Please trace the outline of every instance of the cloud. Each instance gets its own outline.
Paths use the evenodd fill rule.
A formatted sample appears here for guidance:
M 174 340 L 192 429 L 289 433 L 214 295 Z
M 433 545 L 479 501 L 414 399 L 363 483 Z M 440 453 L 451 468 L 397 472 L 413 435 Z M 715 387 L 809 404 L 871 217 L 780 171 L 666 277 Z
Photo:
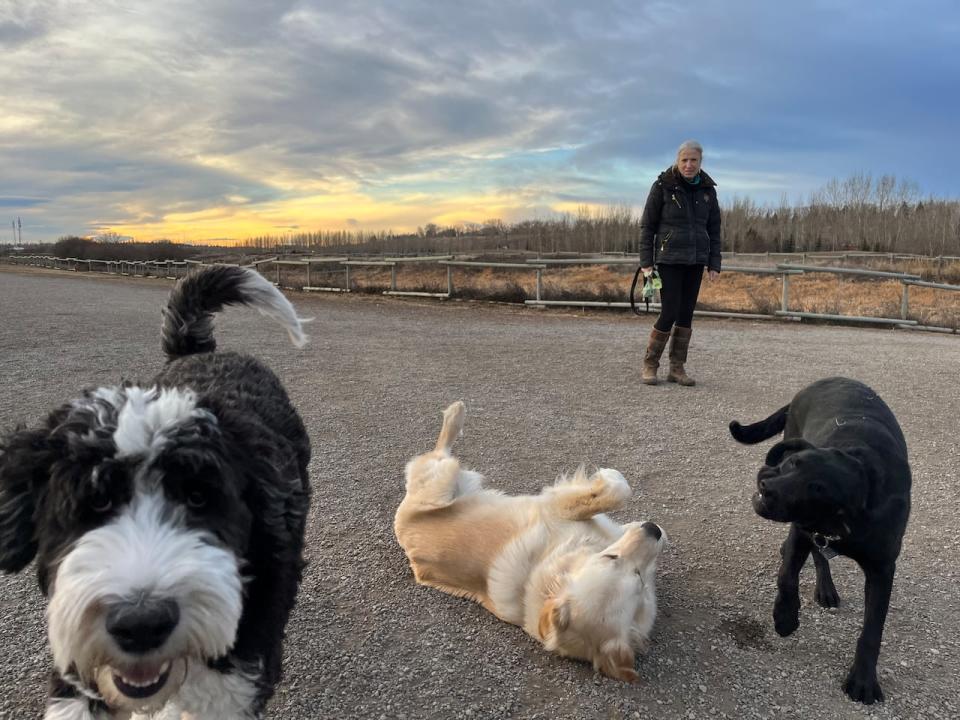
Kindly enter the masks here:
M 947 0 L 918 0 L 908 8 L 867 2 L 780 4 L 751 0 L 739 3 L 581 3 L 568 0 L 521 3 L 363 0 L 346 6 L 315 0 L 238 3 L 231 0 L 105 3 L 56 0 L 12 0 L 0 7 L 5 82 L 0 86 L 0 195 L 5 209 L 23 214 L 32 235 L 46 238 L 113 227 L 146 240 L 168 232 L 202 239 L 204 232 L 251 234 L 280 225 L 408 229 L 454 215 L 479 223 L 495 215 L 516 220 L 578 204 L 640 204 L 655 175 L 670 163 L 678 143 L 693 136 L 705 145 L 705 167 L 718 181 L 722 197 L 748 195 L 760 202 L 777 202 L 784 193 L 798 201 L 829 180 L 862 171 L 915 179 L 927 193 L 956 196 L 960 181 L 943 163 L 960 100 L 947 90 L 960 74 L 960 56 L 952 49 L 960 24 L 960 9 Z

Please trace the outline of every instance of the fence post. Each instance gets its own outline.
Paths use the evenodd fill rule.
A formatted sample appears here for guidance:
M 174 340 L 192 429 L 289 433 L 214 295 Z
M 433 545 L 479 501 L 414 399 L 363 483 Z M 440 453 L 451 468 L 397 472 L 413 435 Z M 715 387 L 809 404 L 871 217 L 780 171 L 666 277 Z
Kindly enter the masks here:
M 543 271 L 539 267 L 536 271 L 536 300 L 539 302 L 541 299 L 542 272 Z
M 306 287 L 312 287 L 311 278 L 311 264 L 309 259 L 306 264 Z
M 784 272 L 782 276 L 782 284 L 781 307 L 782 311 L 788 311 L 789 285 L 789 273 Z
M 901 305 L 901 319 L 908 320 L 908 305 L 909 287 L 909 283 L 903 282 L 902 296 Z
M 447 293 L 449 297 L 452 297 L 453 293 L 452 268 L 449 264 L 447 267 Z
M 281 276 L 280 264 L 276 262 L 276 284 L 278 287 L 280 286 Z
M 396 264 L 391 266 L 391 291 L 396 291 Z
M 345 264 L 345 291 L 349 293 L 350 287 L 350 266 Z

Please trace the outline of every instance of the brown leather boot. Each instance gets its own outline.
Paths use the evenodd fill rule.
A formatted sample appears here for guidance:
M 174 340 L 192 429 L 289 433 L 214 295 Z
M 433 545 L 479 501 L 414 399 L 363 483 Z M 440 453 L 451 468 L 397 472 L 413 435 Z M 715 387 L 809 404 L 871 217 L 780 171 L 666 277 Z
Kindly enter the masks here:
M 685 373 L 684 363 L 686 362 L 689 345 L 693 329 L 678 326 L 674 326 L 671 338 L 669 353 L 670 369 L 667 378 L 667 382 L 675 382 L 683 386 L 695 386 L 695 380 Z
M 654 327 L 651 331 L 643 362 L 642 381 L 644 384 L 653 385 L 657 384 L 657 371 L 659 367 L 659 362 L 669 337 L 669 333 L 660 331 Z

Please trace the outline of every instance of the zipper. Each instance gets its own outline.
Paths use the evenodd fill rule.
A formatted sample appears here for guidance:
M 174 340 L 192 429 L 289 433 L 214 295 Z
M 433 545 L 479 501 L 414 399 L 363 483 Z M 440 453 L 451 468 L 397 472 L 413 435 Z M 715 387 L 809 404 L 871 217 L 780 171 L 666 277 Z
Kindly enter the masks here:
M 683 209 L 679 201 L 674 193 L 672 193 L 671 196 L 672 201 L 676 204 L 678 208 Z
M 663 240 L 662 240 L 661 244 L 660 253 L 664 252 L 666 244 L 671 238 L 672 236 L 672 232 L 671 230 Z

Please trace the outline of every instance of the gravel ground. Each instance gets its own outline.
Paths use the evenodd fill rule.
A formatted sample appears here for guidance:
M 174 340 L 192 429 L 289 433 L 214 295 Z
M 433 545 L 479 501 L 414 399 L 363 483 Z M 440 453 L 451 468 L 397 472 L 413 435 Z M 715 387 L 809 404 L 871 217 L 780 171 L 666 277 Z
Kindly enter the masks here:
M 689 362 L 697 387 L 642 386 L 638 381 L 641 347 L 651 322 L 620 314 L 588 314 L 487 304 L 291 294 L 301 314 L 315 317 L 310 346 L 298 352 L 277 328 L 249 309 L 229 310 L 217 322 L 221 347 L 253 352 L 278 371 L 303 416 L 315 447 L 311 467 L 315 491 L 307 538 L 309 565 L 288 631 L 285 678 L 272 704 L 271 718 L 956 718 L 960 713 L 957 571 L 960 560 L 956 418 L 959 338 L 901 331 L 730 320 L 697 320 Z M 518 628 L 502 623 L 478 606 L 416 585 L 391 529 L 406 459 L 433 445 L 444 406 L 458 398 L 467 403 L 468 420 L 457 451 L 465 464 L 486 474 L 491 485 L 513 493 L 533 492 L 581 462 L 620 469 L 635 488 L 635 497 L 618 520 L 651 519 L 665 527 L 671 542 L 661 559 L 658 616 L 649 653 L 638 661 L 639 683 L 630 686 L 595 674 L 589 666 L 549 654 Z M 826 611 L 813 603 L 813 566 L 801 575 L 801 627 L 786 640 L 773 632 L 771 614 L 779 547 L 787 528 L 755 517 L 748 500 L 766 446 L 741 447 L 727 435 L 727 422 L 763 418 L 814 379 L 836 374 L 852 376 L 875 387 L 899 417 L 910 448 L 914 478 L 913 511 L 902 551 L 878 669 L 887 702 L 866 708 L 847 700 L 840 687 L 852 659 L 863 610 L 862 573 L 843 557 L 832 562 L 842 607 Z M 168 281 L 78 276 L 40 271 L 0 271 L 0 428 L 37 420 L 85 386 L 151 377 L 160 365 L 158 309 L 170 288 Z M 48 663 L 42 601 L 32 569 L 0 579 L 0 719 L 41 717 Z

